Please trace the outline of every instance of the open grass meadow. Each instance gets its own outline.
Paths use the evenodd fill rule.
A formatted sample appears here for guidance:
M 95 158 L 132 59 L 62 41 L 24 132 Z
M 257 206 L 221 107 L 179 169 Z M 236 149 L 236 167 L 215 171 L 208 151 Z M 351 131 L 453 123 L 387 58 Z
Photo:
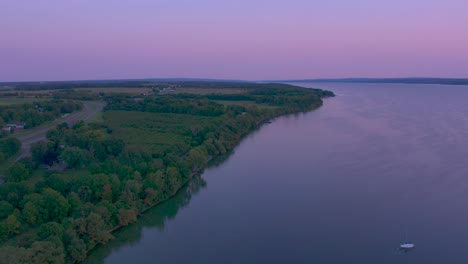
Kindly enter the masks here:
M 104 121 L 113 131 L 114 136 L 123 140 L 130 146 L 142 148 L 149 151 L 156 152 L 163 151 L 175 145 L 189 145 L 191 140 L 191 127 L 203 127 L 211 123 L 215 117 L 209 117 L 180 114 L 155 113 L 131 111 L 106 111 L 103 116 Z
M 17 104 L 30 103 L 36 101 L 41 101 L 49 99 L 50 98 L 43 98 L 25 97 L 24 98 L 18 97 L 4 97 L 0 98 L 0 106 L 11 105 Z
M 111 93 L 115 93 L 134 94 L 140 94 L 147 93 L 152 91 L 151 88 L 147 88 L 129 87 L 91 87 L 89 88 L 78 88 L 74 90 L 79 91 L 89 91 L 97 93 L 107 93 L 105 94 Z
M 244 93 L 249 90 L 244 89 L 234 88 L 227 88 L 229 87 L 223 88 L 197 88 L 184 87 L 180 88 L 177 88 L 174 93 L 180 93 L 197 94 L 201 95 L 214 94 L 237 94 Z
M 152 92 L 151 86 L 147 88 L 133 87 L 94 87 L 96 88 L 90 87 L 92 88 L 78 88 L 74 90 L 79 91 L 88 91 L 96 93 L 104 93 L 108 94 L 119 93 L 136 95 L 148 93 Z M 182 87 L 180 88 L 176 88 L 173 93 L 183 93 L 204 95 L 209 94 L 237 94 L 246 92 L 246 89 L 230 88 L 198 88 Z
M 262 109 L 272 109 L 277 108 L 276 106 L 272 106 L 267 104 L 258 104 L 253 101 L 238 101 L 220 100 L 211 100 L 213 101 L 220 104 L 225 105 L 223 106 L 236 105 L 246 107 L 252 106 L 254 105 Z

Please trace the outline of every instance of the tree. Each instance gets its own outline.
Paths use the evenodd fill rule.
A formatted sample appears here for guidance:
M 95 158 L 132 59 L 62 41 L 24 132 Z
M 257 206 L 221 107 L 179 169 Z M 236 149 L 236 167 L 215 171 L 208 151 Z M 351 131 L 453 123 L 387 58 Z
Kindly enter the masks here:
M 20 264 L 27 263 L 30 259 L 29 255 L 29 251 L 24 248 L 20 247 L 14 247 L 6 246 L 0 248 L 0 264 Z
M 66 147 L 62 153 L 59 157 L 59 161 L 60 160 L 64 162 L 71 168 L 79 168 L 89 164 L 92 160 L 91 154 L 87 150 L 81 149 L 77 147 Z
M 205 148 L 201 146 L 191 149 L 186 160 L 187 164 L 188 162 L 189 168 L 193 171 L 191 172 L 197 171 L 205 167 L 206 167 L 208 160 L 208 154 Z
M 157 196 L 157 192 L 152 188 L 149 188 L 145 189 L 145 196 L 144 201 L 146 205 L 150 206 L 154 201 Z
M 70 210 L 72 214 L 79 211 L 82 205 L 82 202 L 79 196 L 76 192 L 73 192 L 68 195 L 68 201 L 70 205 Z
M 65 235 L 65 246 L 67 254 L 67 260 L 68 263 L 72 263 L 81 262 L 85 260 L 87 256 L 87 250 L 86 245 L 84 241 L 78 237 L 75 231 L 71 229 L 68 229 Z
M 1 151 L 4 155 L 4 158 L 8 158 L 14 155 L 20 150 L 21 146 L 21 142 L 16 138 L 6 138 L 8 139 L 0 140 L 0 153 Z
M 33 143 L 31 146 L 31 154 L 32 158 L 36 163 L 40 164 L 45 163 L 45 159 L 44 159 L 48 150 L 48 147 L 46 142 L 44 141 L 38 141 L 40 142 Z
M 15 182 L 19 182 L 25 180 L 29 177 L 29 170 L 25 166 L 23 163 L 17 162 L 9 169 L 9 174 L 8 181 Z
M 167 177 L 170 188 L 170 192 L 173 192 L 178 189 L 180 185 L 179 176 L 179 172 L 177 168 L 173 167 L 168 167 L 167 170 Z
M 126 226 L 131 223 L 136 222 L 137 218 L 136 210 L 134 209 L 129 209 L 121 208 L 120 210 L 119 208 L 118 215 L 119 225 L 122 226 Z
M 112 239 L 114 237 L 108 232 L 108 228 L 100 215 L 96 213 L 92 212 L 86 219 L 86 232 L 88 236 L 90 244 L 92 245 L 97 243 L 101 244 L 105 244 L 108 240 Z
M 24 205 L 24 209 L 22 211 L 22 216 L 23 218 L 26 222 L 34 225 L 43 222 L 42 216 L 39 211 L 38 207 L 33 201 L 29 201 Z
M 17 215 L 19 212 L 18 213 L 14 213 L 7 217 L 7 218 L 4 222 L 0 224 L 0 234 L 2 234 L 4 236 L 9 237 L 11 236 L 19 233 L 19 228 L 21 224 L 18 219 Z
M 137 198 L 140 196 L 140 192 L 142 191 L 142 186 L 141 179 L 139 180 L 130 180 L 126 181 L 123 190 L 132 194 L 133 194 L 134 197 Z
M 60 193 L 65 193 L 67 188 L 67 185 L 65 181 L 63 176 L 59 174 L 54 173 L 54 174 L 45 176 L 45 186 L 47 186 L 59 192 Z
M 40 227 L 38 231 L 38 235 L 41 240 L 44 240 L 51 236 L 55 236 L 61 238 L 63 237 L 64 233 L 64 227 L 58 223 L 56 222 L 47 222 L 49 223 L 42 224 Z
M 50 221 L 60 222 L 63 218 L 67 216 L 70 209 L 70 205 L 66 199 L 58 192 L 50 188 L 43 189 L 41 194 L 36 193 L 26 196 L 24 200 L 24 208 L 22 212 L 24 220 L 32 225 L 41 224 Z
M 101 198 L 102 200 L 106 200 L 110 202 L 112 202 L 113 194 L 111 186 L 109 183 L 107 183 L 103 185 L 103 190 Z
M 100 201 L 101 199 L 112 198 L 112 190 L 110 190 L 109 179 L 109 178 L 110 177 L 105 174 L 101 173 L 100 174 L 90 175 L 83 179 L 87 185 L 90 189 L 92 194 L 92 200 L 96 201 Z M 106 187 L 106 185 L 109 185 L 109 186 Z
M 32 244 L 30 250 L 29 248 L 30 259 L 34 264 L 47 263 L 55 264 L 60 264 L 65 262 L 65 256 L 63 246 L 61 247 L 55 243 L 51 241 L 37 241 Z
M 31 157 L 25 157 L 18 161 L 21 163 L 28 169 L 31 174 L 37 167 L 37 164 L 35 163 Z
M 0 201 L 0 219 L 3 219 L 10 215 L 13 212 L 14 208 L 9 202 L 5 201 Z
M 121 140 L 120 139 L 108 138 L 109 139 L 105 139 L 103 143 L 106 149 L 106 152 L 111 155 L 116 156 L 117 156 L 121 153 L 125 146 L 124 142 Z
M 58 192 L 50 188 L 46 188 L 42 193 L 44 200 L 44 206 L 45 208 L 48 212 L 48 218 L 46 219 L 53 221 L 60 221 L 68 214 L 70 207 L 70 206 L 67 200 Z

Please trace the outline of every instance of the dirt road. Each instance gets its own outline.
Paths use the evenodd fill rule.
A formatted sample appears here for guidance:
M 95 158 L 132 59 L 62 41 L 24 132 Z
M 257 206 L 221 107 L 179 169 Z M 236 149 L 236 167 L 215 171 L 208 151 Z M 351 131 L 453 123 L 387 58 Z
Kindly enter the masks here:
M 104 102 L 96 101 L 83 101 L 83 109 L 77 112 L 70 114 L 65 120 L 52 122 L 50 125 L 37 129 L 37 131 L 31 132 L 26 135 L 18 137 L 21 142 L 24 152 L 19 156 L 17 160 L 26 157 L 30 155 L 30 148 L 33 143 L 46 139 L 46 135 L 48 131 L 56 127 L 60 123 L 67 122 L 65 123 L 71 124 L 80 120 L 86 121 L 96 114 L 102 110 L 104 106 Z

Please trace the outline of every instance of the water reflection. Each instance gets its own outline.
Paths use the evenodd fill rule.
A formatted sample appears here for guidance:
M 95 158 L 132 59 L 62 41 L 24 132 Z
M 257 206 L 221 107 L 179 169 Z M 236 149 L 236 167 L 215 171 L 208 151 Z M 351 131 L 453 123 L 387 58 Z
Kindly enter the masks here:
M 156 228 L 161 231 L 163 231 L 166 222 L 174 219 L 178 212 L 189 204 L 193 196 L 194 195 L 207 186 L 206 181 L 200 176 L 195 177 L 172 198 L 165 202 L 147 211 L 144 215 L 140 217 L 136 223 L 119 230 L 114 233 L 115 239 L 103 246 L 99 247 L 92 252 L 85 263 L 104 263 L 105 258 L 112 252 L 118 250 L 123 247 L 138 244 L 142 236 L 142 232 L 144 228 Z

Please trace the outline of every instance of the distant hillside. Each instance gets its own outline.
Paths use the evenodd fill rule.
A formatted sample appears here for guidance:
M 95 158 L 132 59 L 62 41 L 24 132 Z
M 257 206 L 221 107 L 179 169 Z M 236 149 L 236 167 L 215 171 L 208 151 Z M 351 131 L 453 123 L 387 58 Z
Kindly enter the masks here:
M 392 83 L 415 84 L 434 84 L 457 85 L 468 85 L 468 78 L 422 78 L 416 77 L 414 78 L 349 78 L 327 79 L 313 79 L 291 80 L 285 80 L 273 81 L 276 82 L 330 82 L 353 83 Z

